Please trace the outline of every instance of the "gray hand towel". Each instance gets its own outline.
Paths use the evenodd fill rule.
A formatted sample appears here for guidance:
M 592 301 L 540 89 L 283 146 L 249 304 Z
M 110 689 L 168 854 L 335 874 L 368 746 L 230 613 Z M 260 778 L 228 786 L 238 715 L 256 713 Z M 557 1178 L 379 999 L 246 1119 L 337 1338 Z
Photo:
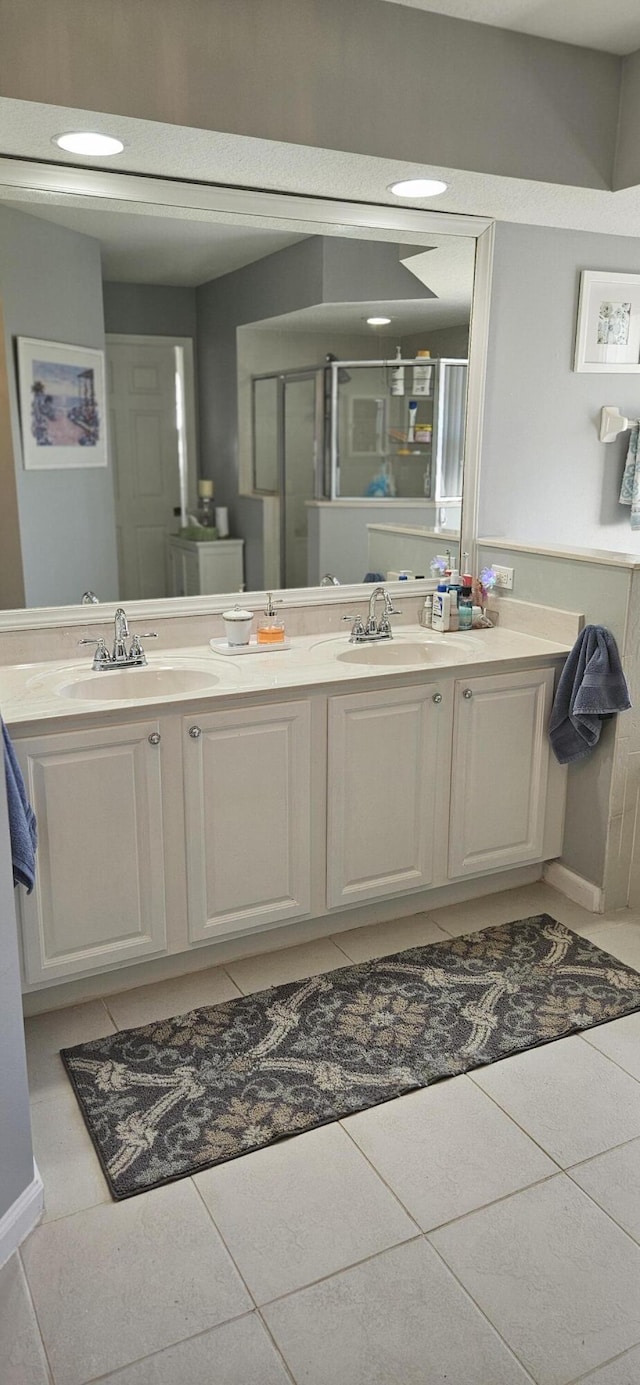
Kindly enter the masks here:
M 630 708 L 631 702 L 616 643 L 609 631 L 600 626 L 588 625 L 581 633 L 568 657 L 559 681 L 550 720 L 549 737 L 556 758 L 561 764 L 574 762 L 588 755 L 600 738 L 603 718 Z
M 23 884 L 31 894 L 35 881 L 35 859 L 37 844 L 37 832 L 35 815 L 28 800 L 23 778 L 12 744 L 5 726 L 2 721 L 2 729 L 10 837 L 14 884 Z

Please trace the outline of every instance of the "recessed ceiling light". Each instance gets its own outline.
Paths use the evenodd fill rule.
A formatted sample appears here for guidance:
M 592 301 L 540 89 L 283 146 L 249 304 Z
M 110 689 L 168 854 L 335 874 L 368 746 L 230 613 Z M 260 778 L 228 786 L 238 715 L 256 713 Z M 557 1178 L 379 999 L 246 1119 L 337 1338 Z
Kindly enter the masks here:
M 52 141 L 65 151 L 86 156 L 97 156 L 102 157 L 118 154 L 124 149 L 124 145 L 119 139 L 94 132 L 71 132 L 57 137 Z
M 380 326 L 389 325 L 391 321 L 391 318 L 382 316 L 373 316 L 366 319 L 367 324 L 371 326 Z
M 433 179 L 411 179 L 394 183 L 388 189 L 393 195 L 403 198 L 427 198 L 440 195 L 447 190 L 448 183 Z

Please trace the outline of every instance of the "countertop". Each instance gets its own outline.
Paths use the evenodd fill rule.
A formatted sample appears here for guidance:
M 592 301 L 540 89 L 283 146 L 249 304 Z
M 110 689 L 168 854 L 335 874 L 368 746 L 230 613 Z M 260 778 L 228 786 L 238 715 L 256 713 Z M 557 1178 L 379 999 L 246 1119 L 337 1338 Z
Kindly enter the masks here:
M 61 729 L 82 719 L 113 720 L 113 714 L 176 711 L 213 706 L 223 700 L 260 694 L 286 694 L 287 690 L 313 689 L 400 679 L 404 682 L 444 680 L 466 672 L 469 676 L 516 670 L 520 667 L 553 662 L 565 658 L 571 646 L 500 628 L 444 635 L 416 626 L 401 626 L 392 640 L 369 646 L 350 645 L 347 632 L 293 638 L 289 649 L 237 656 L 218 655 L 207 646 L 161 650 L 149 654 L 147 668 L 92 673 L 90 658 L 0 667 L 0 710 L 11 731 Z M 180 670 L 204 685 L 170 693 L 144 687 L 156 677 L 161 681 L 166 670 Z M 378 665 L 366 661 L 380 651 L 394 662 Z M 132 696 L 122 696 L 123 680 L 133 688 Z

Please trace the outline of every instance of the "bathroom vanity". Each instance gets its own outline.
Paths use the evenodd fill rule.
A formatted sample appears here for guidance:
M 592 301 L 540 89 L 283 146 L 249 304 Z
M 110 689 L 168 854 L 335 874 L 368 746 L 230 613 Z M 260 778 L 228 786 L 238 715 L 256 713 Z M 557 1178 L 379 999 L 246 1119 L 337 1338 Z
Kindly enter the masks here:
M 38 882 L 33 895 L 19 894 L 25 991 L 282 926 L 307 920 L 340 915 L 355 907 L 557 857 L 562 845 L 566 773 L 551 756 L 546 733 L 556 675 L 569 646 L 501 629 L 446 636 L 406 626 L 382 646 L 354 647 L 345 635 L 295 638 L 290 649 L 241 659 L 217 656 L 205 646 L 153 654 L 146 668 L 94 674 L 85 660 L 0 669 L 0 696 L 39 823 Z

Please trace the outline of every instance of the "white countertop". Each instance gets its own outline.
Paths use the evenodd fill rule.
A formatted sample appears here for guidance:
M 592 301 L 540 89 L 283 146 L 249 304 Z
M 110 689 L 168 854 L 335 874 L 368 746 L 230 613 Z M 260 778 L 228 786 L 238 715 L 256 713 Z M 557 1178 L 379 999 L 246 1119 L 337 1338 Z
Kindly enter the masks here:
M 161 676 L 164 669 L 194 670 L 197 675 L 211 675 L 213 683 L 185 692 L 140 695 L 146 670 L 92 672 L 89 659 L 25 664 L 0 667 L 0 710 L 10 730 L 49 729 L 43 723 L 76 723 L 83 718 L 112 719 L 112 714 L 172 711 L 189 710 L 241 695 L 285 693 L 289 690 L 402 678 L 405 682 L 450 678 L 461 672 L 474 675 L 552 661 L 567 655 L 571 646 L 500 628 L 444 635 L 415 626 L 399 626 L 392 641 L 365 647 L 350 644 L 346 627 L 343 631 L 291 639 L 291 649 L 233 657 L 216 654 L 207 646 L 161 650 L 149 655 L 147 668 Z M 130 697 L 104 695 L 111 679 L 130 680 L 135 693 Z M 367 662 L 367 653 L 383 646 L 395 662 L 378 667 Z M 61 689 L 81 689 L 82 696 L 64 694 Z M 411 645 L 405 663 L 400 650 Z M 336 657 L 348 653 L 350 662 Z

